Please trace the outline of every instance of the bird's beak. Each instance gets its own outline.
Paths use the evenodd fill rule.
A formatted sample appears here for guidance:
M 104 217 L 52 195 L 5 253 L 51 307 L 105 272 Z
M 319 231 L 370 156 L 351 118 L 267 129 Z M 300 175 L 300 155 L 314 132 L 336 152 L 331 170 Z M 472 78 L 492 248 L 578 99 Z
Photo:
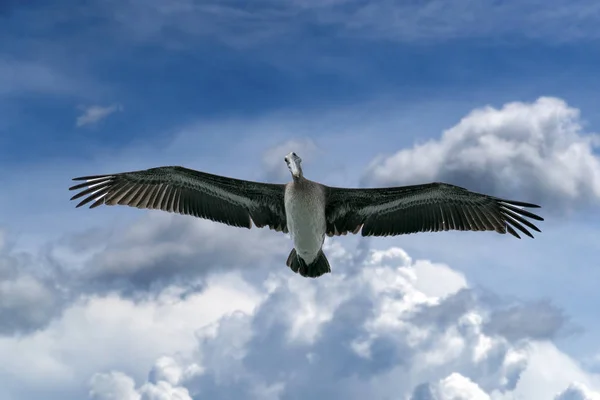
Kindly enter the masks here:
M 301 173 L 301 171 L 297 163 L 292 161 L 291 163 L 290 161 L 290 169 L 293 177 L 298 178 L 300 177 Z
M 291 162 L 290 169 L 292 172 L 292 176 L 295 178 L 300 178 L 300 168 L 295 164 L 297 163 L 292 163 Z

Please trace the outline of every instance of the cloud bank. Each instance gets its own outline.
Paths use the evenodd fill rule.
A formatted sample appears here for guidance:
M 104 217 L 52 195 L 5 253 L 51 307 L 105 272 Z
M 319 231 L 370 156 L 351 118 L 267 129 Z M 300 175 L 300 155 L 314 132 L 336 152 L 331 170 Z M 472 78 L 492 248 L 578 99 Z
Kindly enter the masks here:
M 342 272 L 316 281 L 303 280 L 283 271 L 271 273 L 261 288 L 267 293 L 250 312 L 236 311 L 196 332 L 197 341 L 194 351 L 159 357 L 144 379 L 136 383 L 125 372 L 116 370 L 100 371 L 90 380 L 90 399 L 107 399 L 116 393 L 126 393 L 126 399 L 161 399 L 169 393 L 174 398 L 298 399 L 308 397 L 361 399 L 410 398 L 414 400 L 435 399 L 499 399 L 528 394 L 533 386 L 535 399 L 552 398 L 561 391 L 578 390 L 591 393 L 600 388 L 599 378 L 583 372 L 575 365 L 563 365 L 564 372 L 549 376 L 544 374 L 528 376 L 532 358 L 551 359 L 555 347 L 541 337 L 551 337 L 556 328 L 548 325 L 546 332 L 528 336 L 526 327 L 520 335 L 503 335 L 497 332 L 486 333 L 486 326 L 493 326 L 499 310 L 516 310 L 487 302 L 478 291 L 468 287 L 465 277 L 446 266 L 423 260 L 414 261 L 398 247 L 380 251 L 370 250 L 360 273 L 347 275 Z M 337 244 L 329 250 L 337 265 L 349 266 L 356 254 Z M 569 389 L 571 375 L 586 379 L 586 383 L 574 387 L 583 389 Z M 449 279 L 441 281 L 431 272 L 438 272 Z M 539 322 L 532 314 L 528 323 L 534 325 Z M 549 313 L 561 314 L 558 310 L 549 308 Z M 542 327 L 548 317 L 541 314 Z

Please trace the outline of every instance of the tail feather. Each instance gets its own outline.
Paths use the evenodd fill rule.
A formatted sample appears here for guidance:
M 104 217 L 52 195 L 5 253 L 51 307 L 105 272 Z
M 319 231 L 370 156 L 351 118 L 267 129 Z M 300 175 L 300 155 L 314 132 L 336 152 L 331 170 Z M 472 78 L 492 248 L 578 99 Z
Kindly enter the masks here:
M 291 250 L 291 251 L 285 264 L 292 269 L 295 273 L 300 273 L 301 276 L 315 278 L 327 273 L 331 273 L 331 269 L 328 261 L 322 250 L 320 250 L 316 258 L 312 263 L 307 265 L 305 261 L 301 257 L 297 255 L 295 248 Z

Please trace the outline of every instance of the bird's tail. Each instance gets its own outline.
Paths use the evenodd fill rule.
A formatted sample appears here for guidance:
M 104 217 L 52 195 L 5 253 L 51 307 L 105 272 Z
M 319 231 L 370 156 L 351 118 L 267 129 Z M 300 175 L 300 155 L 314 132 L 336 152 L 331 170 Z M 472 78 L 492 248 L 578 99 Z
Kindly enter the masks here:
M 297 255 L 295 248 L 291 250 L 291 251 L 285 264 L 295 272 L 305 277 L 315 278 L 327 273 L 331 272 L 330 266 L 328 261 L 322 250 L 320 250 L 316 258 L 312 263 L 307 265 L 301 257 Z

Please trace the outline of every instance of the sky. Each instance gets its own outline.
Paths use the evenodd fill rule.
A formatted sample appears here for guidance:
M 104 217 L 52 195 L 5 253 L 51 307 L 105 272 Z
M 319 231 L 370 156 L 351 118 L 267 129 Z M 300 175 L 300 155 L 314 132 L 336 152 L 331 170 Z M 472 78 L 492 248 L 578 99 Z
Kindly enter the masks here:
M 56 3 L 0 1 L 0 215 L 0 400 L 58 399 L 137 400 L 348 398 L 431 400 L 600 400 L 600 261 L 600 109 L 600 4 L 590 0 L 477 0 L 261 0 L 253 1 L 64 0 Z M 443 181 L 495 196 L 541 204 L 541 233 L 521 240 L 491 232 L 440 232 L 381 238 L 348 237 L 327 239 L 324 248 L 333 272 L 314 280 L 295 275 L 284 263 L 293 245 L 288 236 L 264 229 L 244 230 L 179 215 L 123 207 L 75 208 L 68 190 L 72 177 L 177 165 L 237 178 L 284 183 L 290 179 L 283 158 L 291 150 L 301 155 L 306 177 L 333 186 L 378 187 Z

